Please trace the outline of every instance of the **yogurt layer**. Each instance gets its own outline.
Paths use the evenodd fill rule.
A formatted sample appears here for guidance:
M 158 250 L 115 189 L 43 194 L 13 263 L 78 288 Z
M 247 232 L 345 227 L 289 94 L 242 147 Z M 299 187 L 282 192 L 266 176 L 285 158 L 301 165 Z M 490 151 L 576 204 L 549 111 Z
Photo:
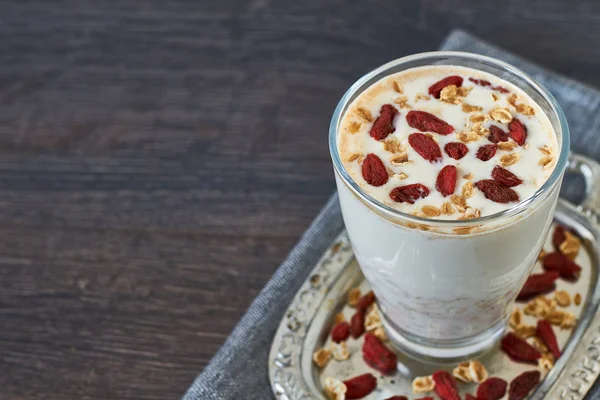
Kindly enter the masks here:
M 470 219 L 497 213 L 531 197 L 546 181 L 555 167 L 558 151 L 556 135 L 546 114 L 532 98 L 514 85 L 489 73 L 461 66 L 426 66 L 407 70 L 385 77 L 360 94 L 352 103 L 343 117 L 338 136 L 338 147 L 344 167 L 351 177 L 372 198 L 400 211 L 424 217 L 451 220 Z

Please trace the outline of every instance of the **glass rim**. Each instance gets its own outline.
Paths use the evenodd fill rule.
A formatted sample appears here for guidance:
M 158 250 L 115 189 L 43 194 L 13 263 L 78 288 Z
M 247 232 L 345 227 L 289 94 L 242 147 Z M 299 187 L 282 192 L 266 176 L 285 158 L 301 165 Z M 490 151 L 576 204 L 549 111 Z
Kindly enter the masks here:
M 568 125 L 566 118 L 560 106 L 552 94 L 542 85 L 522 70 L 495 58 L 474 53 L 455 51 L 435 51 L 415 54 L 399 58 L 382 65 L 359 78 L 344 94 L 338 103 L 333 113 L 329 128 L 329 148 L 335 171 L 340 177 L 346 186 L 360 199 L 390 218 L 407 220 L 413 223 L 446 226 L 471 226 L 497 220 L 501 218 L 510 218 L 525 212 L 531 204 L 542 198 L 553 189 L 560 179 L 567 166 L 570 146 L 570 137 Z M 467 220 L 452 220 L 434 219 L 413 215 L 388 206 L 366 193 L 354 180 L 345 169 L 339 153 L 337 142 L 338 127 L 352 96 L 369 80 L 400 64 L 440 57 L 453 58 L 481 62 L 503 69 L 518 77 L 537 91 L 550 106 L 557 118 L 560 128 L 560 132 L 556 132 L 560 140 L 560 151 L 558 160 L 552 173 L 544 183 L 533 195 L 511 207 L 493 214 Z

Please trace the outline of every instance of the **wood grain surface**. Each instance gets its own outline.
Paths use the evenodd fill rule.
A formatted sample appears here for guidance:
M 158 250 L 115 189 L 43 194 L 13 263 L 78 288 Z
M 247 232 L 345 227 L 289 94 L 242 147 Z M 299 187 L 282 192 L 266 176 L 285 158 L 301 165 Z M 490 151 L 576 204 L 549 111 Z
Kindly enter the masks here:
M 0 6 L 0 399 L 177 399 L 203 368 L 335 188 L 326 141 L 328 122 L 336 102 L 355 79 L 379 64 L 402 55 L 435 49 L 452 28 L 460 27 L 544 65 L 595 85 L 600 85 L 600 3 L 594 0 L 569 1 L 547 0 L 512 1 L 430 0 L 361 2 L 313 0 L 135 1 L 101 2 L 89 0 L 55 1 L 1 1 Z

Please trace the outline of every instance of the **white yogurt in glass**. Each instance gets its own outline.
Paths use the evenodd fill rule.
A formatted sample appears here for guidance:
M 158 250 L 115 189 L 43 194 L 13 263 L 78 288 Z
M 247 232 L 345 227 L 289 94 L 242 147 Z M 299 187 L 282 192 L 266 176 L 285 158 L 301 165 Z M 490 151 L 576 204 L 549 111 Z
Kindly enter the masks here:
M 412 56 L 389 63 L 360 79 L 346 94 L 336 109 L 330 130 L 330 143 L 343 217 L 357 258 L 379 301 L 388 334 L 400 348 L 411 354 L 439 359 L 459 358 L 480 351 L 492 344 L 504 332 L 509 308 L 533 266 L 551 222 L 568 154 L 568 128 L 559 107 L 547 92 L 523 73 L 499 61 L 468 53 L 438 52 Z M 442 159 L 432 163 L 424 159 L 407 141 L 409 135 L 420 130 L 409 126 L 405 116 L 411 110 L 427 111 L 455 127 L 453 133 L 446 135 L 423 131 L 437 142 L 442 152 Z M 505 150 L 497 149 L 494 156 L 483 161 L 475 157 L 480 146 L 492 144 L 485 130 L 493 123 L 508 132 L 508 123 L 504 117 L 494 120 L 489 113 L 498 108 L 509 110 L 509 115 L 522 121 L 528 129 L 527 139 L 522 145 L 510 146 L 514 140 L 503 141 Z M 500 203 L 492 201 L 476 186 L 464 192 L 462 187 L 490 178 L 495 166 L 501 166 L 520 178 L 522 183 L 511 188 L 518 196 L 518 201 Z M 369 136 L 369 128 L 378 115 L 382 104 L 394 104 L 398 112 L 393 122 L 395 130 L 383 140 L 394 138 L 396 151 L 393 155 L 382 142 Z M 452 104 L 431 97 L 424 99 L 430 85 L 447 76 L 462 76 L 466 94 Z M 352 155 L 376 154 L 388 170 L 388 182 L 378 186 L 370 185 L 363 177 L 359 158 Z M 414 199 L 414 205 L 390 199 L 390 191 L 397 187 L 415 183 L 424 184 L 429 190 L 429 196 Z M 445 165 L 457 166 L 458 178 L 452 195 L 436 190 L 436 176 Z M 444 150 L 446 143 L 462 141 L 468 148 L 467 154 L 459 160 L 449 157 Z M 477 129 L 484 128 L 476 140 L 467 140 L 463 134 L 472 130 L 471 116 L 477 113 L 488 117 Z M 442 211 L 444 203 L 450 203 L 454 212 L 424 213 L 425 205 Z M 393 164 L 389 160 L 399 153 L 406 153 L 408 162 Z M 467 205 L 457 206 L 450 198 L 464 194 Z M 517 154 L 518 161 L 508 165 L 502 162 L 507 154 Z M 371 113 L 371 119 L 355 113 L 359 106 Z M 490 86 L 479 86 L 468 78 L 490 81 Z M 474 112 L 463 112 L 463 104 L 482 108 Z M 492 89 L 499 86 L 510 93 Z M 546 155 L 552 160 L 541 161 Z

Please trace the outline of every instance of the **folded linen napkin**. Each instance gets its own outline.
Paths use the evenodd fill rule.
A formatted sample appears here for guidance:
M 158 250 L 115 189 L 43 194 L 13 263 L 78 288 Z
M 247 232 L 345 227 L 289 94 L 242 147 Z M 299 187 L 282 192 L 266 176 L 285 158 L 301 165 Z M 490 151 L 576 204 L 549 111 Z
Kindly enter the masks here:
M 272 339 L 283 315 L 294 295 L 325 250 L 344 227 L 337 196 L 334 194 L 265 287 L 254 301 L 223 346 L 185 394 L 184 400 L 216 400 L 253 399 L 262 400 L 273 399 L 267 372 L 267 361 Z M 503 60 L 524 70 L 551 91 L 565 112 L 571 131 L 572 151 L 600 159 L 600 141 L 597 137 L 599 124 L 600 91 L 594 89 L 539 67 L 505 51 L 490 45 L 462 31 L 453 31 L 441 46 L 441 50 L 465 51 L 487 55 Z M 563 185 L 562 195 L 572 200 L 577 198 L 578 186 L 576 181 L 567 177 Z M 600 398 L 600 386 L 597 381 L 587 399 Z

